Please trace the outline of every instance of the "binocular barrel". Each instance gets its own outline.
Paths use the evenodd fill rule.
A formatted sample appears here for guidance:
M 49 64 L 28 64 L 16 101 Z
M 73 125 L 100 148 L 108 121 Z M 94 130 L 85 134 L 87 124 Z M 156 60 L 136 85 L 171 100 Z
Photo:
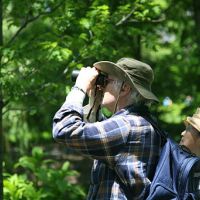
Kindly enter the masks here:
M 71 76 L 72 83 L 73 82 L 75 82 L 77 77 L 78 77 L 80 70 L 73 70 Z
M 101 73 L 97 76 L 96 83 L 94 84 L 101 86 L 105 86 L 106 84 L 106 78 L 107 76 Z M 76 70 L 78 69 L 74 70 L 73 69 L 71 76 L 72 83 L 73 82 L 75 82 L 77 77 L 78 77 L 80 70 Z

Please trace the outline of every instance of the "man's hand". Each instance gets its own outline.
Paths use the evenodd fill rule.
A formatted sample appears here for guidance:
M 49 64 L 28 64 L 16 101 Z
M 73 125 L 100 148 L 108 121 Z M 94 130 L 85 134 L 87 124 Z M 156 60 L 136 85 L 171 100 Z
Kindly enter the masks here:
M 79 74 L 76 80 L 76 81 L 75 85 L 80 88 L 84 91 L 90 96 L 90 91 L 94 89 L 95 85 L 96 79 L 99 73 L 97 69 L 93 67 L 94 68 L 88 67 L 81 69 Z

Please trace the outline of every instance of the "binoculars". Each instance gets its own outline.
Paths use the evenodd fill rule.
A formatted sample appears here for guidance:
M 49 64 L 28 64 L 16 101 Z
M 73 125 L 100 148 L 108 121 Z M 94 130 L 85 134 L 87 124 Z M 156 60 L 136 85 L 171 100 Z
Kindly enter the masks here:
M 96 84 L 98 86 L 100 86 L 105 87 L 105 86 L 107 83 L 107 75 L 102 73 L 101 71 L 97 77 L 95 85 Z M 71 75 L 71 79 L 74 83 L 75 82 L 77 77 L 78 77 L 80 70 L 73 70 Z

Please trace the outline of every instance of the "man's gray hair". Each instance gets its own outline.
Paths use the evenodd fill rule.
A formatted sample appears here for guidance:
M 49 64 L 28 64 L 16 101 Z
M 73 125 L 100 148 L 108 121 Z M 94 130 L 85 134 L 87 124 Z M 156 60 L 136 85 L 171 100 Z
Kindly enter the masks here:
M 129 103 L 128 101 L 129 106 L 131 104 L 135 106 L 144 106 L 142 105 L 150 106 L 152 102 L 152 101 L 145 98 L 135 89 L 132 88 L 132 90 L 130 94 Z
M 132 88 L 131 91 L 128 101 L 128 105 L 140 106 L 147 105 L 145 106 L 150 106 L 152 102 L 152 100 L 149 100 L 145 98 L 134 88 Z M 115 90 L 119 90 L 120 87 L 121 89 L 122 81 L 120 80 L 115 80 L 113 85 L 115 89 Z

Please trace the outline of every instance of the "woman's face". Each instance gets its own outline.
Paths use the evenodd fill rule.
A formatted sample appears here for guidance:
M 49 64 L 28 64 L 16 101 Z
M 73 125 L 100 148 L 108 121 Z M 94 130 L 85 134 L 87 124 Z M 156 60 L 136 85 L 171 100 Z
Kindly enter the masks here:
M 189 150 L 190 148 L 190 151 L 198 156 L 200 156 L 200 134 L 194 127 L 189 124 L 186 124 L 186 128 L 181 134 L 182 138 L 181 139 L 180 144 L 186 146 Z

